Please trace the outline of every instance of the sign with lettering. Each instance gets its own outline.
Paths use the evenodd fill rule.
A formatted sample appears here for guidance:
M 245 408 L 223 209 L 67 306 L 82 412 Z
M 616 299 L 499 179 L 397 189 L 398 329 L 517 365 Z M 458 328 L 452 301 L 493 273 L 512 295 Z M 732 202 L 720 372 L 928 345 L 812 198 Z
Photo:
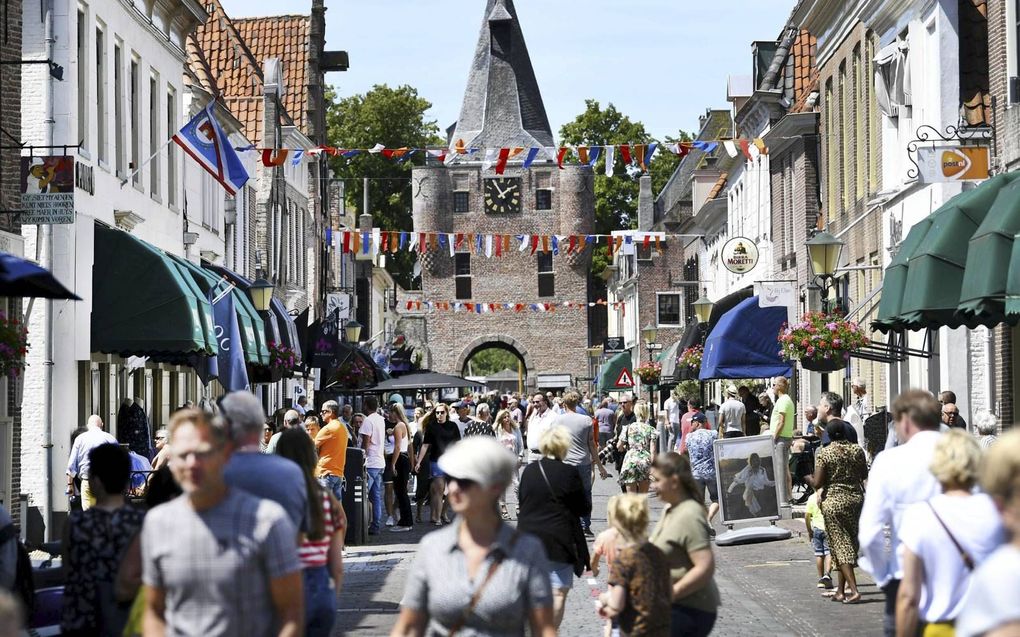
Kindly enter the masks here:
M 795 319 L 796 309 L 799 298 L 797 285 L 796 281 L 763 281 L 754 283 L 754 291 L 759 300 L 759 306 L 763 308 L 770 307 L 786 307 L 788 316 L 788 322 L 793 323 Z
M 917 160 L 920 180 L 925 183 L 931 183 L 988 179 L 990 169 L 989 150 L 988 146 L 937 146 L 923 147 L 917 149 Z
M 742 237 L 736 237 L 731 239 L 723 246 L 722 253 L 723 264 L 726 269 L 733 273 L 742 274 L 753 270 L 757 264 L 759 257 L 759 253 L 756 244 L 748 238 Z
M 604 353 L 608 354 L 621 352 L 626 350 L 624 337 L 607 337 L 604 342 Z
M 74 204 L 75 162 L 72 156 L 46 156 L 42 157 L 21 157 L 21 173 L 22 213 L 20 219 L 21 224 L 72 224 L 74 220 Z

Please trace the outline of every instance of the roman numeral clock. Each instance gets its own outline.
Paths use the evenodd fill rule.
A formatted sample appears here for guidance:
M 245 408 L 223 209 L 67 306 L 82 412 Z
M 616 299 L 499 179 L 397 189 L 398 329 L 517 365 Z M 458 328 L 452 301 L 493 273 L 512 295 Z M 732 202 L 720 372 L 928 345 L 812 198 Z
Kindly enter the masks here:
M 500 214 L 519 213 L 521 209 L 521 178 L 491 178 L 484 181 L 484 199 L 486 212 L 493 214 Z

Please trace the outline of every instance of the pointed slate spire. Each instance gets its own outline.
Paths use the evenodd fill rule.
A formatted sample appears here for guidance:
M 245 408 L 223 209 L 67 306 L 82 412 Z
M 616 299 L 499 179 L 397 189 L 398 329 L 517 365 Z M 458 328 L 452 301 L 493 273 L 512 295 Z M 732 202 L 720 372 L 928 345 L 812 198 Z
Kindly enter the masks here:
M 460 116 L 450 141 L 455 144 L 460 139 L 469 147 L 490 148 L 523 146 L 554 146 L 554 139 L 514 5 L 512 0 L 488 0 L 476 50 L 469 77 Z

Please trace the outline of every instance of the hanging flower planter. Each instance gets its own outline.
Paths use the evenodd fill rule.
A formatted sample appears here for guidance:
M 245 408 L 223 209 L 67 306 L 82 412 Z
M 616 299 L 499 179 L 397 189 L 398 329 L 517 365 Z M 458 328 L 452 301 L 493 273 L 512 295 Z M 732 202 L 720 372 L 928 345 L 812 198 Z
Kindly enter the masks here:
M 29 347 L 27 328 L 16 318 L 8 317 L 5 312 L 0 312 L 0 376 L 5 376 L 13 379 L 19 376 L 25 368 L 25 355 Z
M 658 385 L 661 375 L 661 364 L 657 362 L 649 362 L 635 368 L 634 372 L 641 380 L 642 384 L 647 385 Z
M 298 363 L 298 359 L 296 351 L 281 343 L 269 341 L 268 346 L 270 354 L 270 361 L 269 366 L 273 372 L 285 375 L 291 374 L 296 370 Z
M 703 347 L 698 345 L 685 349 L 677 358 L 678 366 L 690 368 L 696 375 L 700 370 L 704 352 Z
M 868 339 L 861 327 L 856 323 L 834 313 L 809 312 L 802 317 L 801 321 L 792 325 L 784 325 L 777 338 L 781 346 L 780 355 L 789 360 L 798 360 L 804 369 L 820 372 L 833 372 L 845 367 L 852 352 L 868 344 Z

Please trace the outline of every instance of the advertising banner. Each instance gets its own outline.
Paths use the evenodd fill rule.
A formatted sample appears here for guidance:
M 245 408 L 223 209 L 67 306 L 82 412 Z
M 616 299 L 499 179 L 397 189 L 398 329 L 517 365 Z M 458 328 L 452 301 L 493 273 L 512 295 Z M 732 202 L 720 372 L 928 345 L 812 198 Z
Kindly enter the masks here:
M 917 148 L 917 160 L 920 180 L 925 183 L 931 183 L 972 180 L 984 180 L 989 178 L 990 163 L 989 158 L 989 148 L 985 146 L 936 146 Z
M 23 211 L 20 217 L 20 224 L 72 224 L 74 220 L 74 158 L 70 156 L 45 156 L 41 157 L 22 157 L 20 179 Z

